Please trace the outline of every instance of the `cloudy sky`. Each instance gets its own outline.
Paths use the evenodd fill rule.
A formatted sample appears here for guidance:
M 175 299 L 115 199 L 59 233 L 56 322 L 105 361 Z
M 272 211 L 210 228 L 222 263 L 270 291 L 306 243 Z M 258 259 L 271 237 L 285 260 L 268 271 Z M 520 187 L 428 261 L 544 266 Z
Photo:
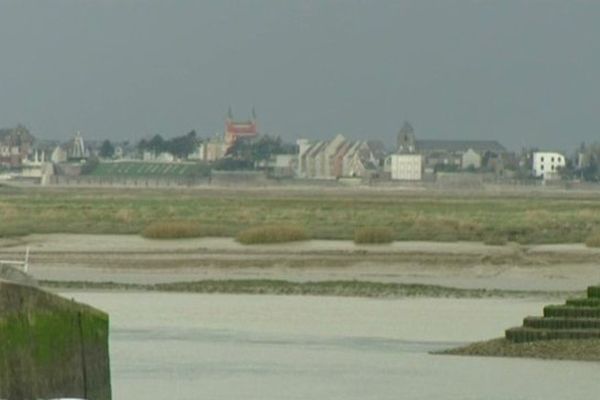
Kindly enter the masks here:
M 582 141 L 600 140 L 600 1 L 526 0 L 405 0 L 333 1 L 227 0 L 0 0 L 0 127 L 23 123 L 38 137 L 63 139 L 80 129 L 87 137 L 136 140 L 158 133 L 171 137 L 194 129 L 204 137 L 223 130 L 223 119 L 230 104 L 238 117 L 247 118 L 255 105 L 262 131 L 280 135 L 286 139 L 329 137 L 338 132 L 353 138 L 378 138 L 391 145 L 403 120 L 410 120 L 420 138 L 497 139 L 512 149 L 536 144 L 546 148 L 572 149 Z

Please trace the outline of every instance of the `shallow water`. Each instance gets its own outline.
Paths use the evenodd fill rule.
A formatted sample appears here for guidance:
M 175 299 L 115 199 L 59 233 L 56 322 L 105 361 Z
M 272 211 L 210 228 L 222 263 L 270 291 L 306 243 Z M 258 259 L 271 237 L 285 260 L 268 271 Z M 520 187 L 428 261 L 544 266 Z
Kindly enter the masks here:
M 92 293 L 70 292 L 65 295 L 103 309 L 111 314 L 111 355 L 114 399 L 320 399 L 545 399 L 596 399 L 600 388 L 600 364 L 577 362 L 443 356 L 428 355 L 429 351 L 455 346 L 467 342 L 500 336 L 506 327 L 519 325 L 524 316 L 539 314 L 545 302 L 507 299 L 408 299 L 392 300 L 322 297 L 224 295 L 145 293 Z

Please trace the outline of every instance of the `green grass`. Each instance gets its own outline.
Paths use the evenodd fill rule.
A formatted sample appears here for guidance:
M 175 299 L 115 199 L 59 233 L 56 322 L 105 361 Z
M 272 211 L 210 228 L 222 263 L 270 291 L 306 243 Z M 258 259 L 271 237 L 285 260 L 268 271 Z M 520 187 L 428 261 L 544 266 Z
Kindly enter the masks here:
M 243 244 L 258 244 L 281 243 L 308 240 L 309 236 L 303 228 L 298 226 L 278 224 L 280 225 L 266 225 L 253 227 L 243 230 L 237 234 L 236 239 L 239 242 Z
M 150 223 L 160 220 L 185 220 L 220 229 L 224 235 L 234 237 L 241 231 L 254 226 L 267 225 L 291 225 L 304 227 L 311 238 L 352 240 L 356 226 L 374 226 L 393 229 L 395 240 L 458 241 L 481 241 L 489 237 L 522 243 L 583 243 L 592 234 L 600 231 L 600 201 L 595 197 L 507 197 L 418 195 L 347 192 L 327 192 L 316 194 L 311 192 L 208 190 L 204 191 L 56 189 L 13 189 L 0 187 L 0 236 L 17 236 L 32 233 L 53 233 L 140 234 Z
M 354 232 L 354 242 L 358 244 L 382 244 L 391 243 L 394 239 L 394 234 L 391 228 L 385 227 L 363 227 L 357 228 Z

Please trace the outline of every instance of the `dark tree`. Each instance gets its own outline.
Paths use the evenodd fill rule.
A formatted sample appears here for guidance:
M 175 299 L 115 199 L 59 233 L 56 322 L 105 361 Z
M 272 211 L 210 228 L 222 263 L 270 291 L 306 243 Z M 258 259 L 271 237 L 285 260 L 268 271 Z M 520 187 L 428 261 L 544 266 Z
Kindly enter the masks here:
M 115 150 L 114 145 L 108 140 L 104 140 L 101 146 L 99 154 L 101 158 L 112 158 L 114 154 Z
M 235 143 L 228 151 L 228 155 L 235 159 L 259 164 L 269 160 L 276 154 L 293 154 L 295 149 L 294 145 L 284 144 L 280 138 L 267 135 L 263 135 L 259 137 L 251 139 L 238 139 Z
M 190 153 L 194 152 L 197 142 L 196 132 L 192 130 L 188 134 L 170 139 L 166 144 L 167 151 L 180 158 L 187 158 Z
M 149 150 L 154 152 L 158 154 L 163 152 L 167 150 L 166 142 L 165 141 L 161 135 L 157 134 L 148 142 L 147 147 L 145 150 Z

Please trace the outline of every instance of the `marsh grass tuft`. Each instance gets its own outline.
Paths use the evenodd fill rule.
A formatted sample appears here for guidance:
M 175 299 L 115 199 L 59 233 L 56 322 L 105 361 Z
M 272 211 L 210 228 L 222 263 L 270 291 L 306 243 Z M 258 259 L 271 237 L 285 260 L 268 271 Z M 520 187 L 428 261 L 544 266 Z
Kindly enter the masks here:
M 502 233 L 493 233 L 495 234 L 490 234 L 485 236 L 483 241 L 485 245 L 501 246 L 506 245 L 508 241 L 506 236 L 501 234 Z
M 308 240 L 309 236 L 303 227 L 295 225 L 280 224 L 278 225 L 266 225 L 253 227 L 243 230 L 237 234 L 236 239 L 239 242 L 243 244 L 258 244 L 279 243 Z
M 600 247 L 600 231 L 599 233 L 595 233 L 588 236 L 585 242 L 586 246 L 589 247 Z
M 168 239 L 189 238 L 193 238 L 213 236 L 222 236 L 223 234 L 222 230 L 217 227 L 202 225 L 198 223 L 187 221 L 173 220 L 175 221 L 159 221 L 152 223 L 145 227 L 142 233 L 142 237 L 153 239 Z
M 354 242 L 358 244 L 382 244 L 391 243 L 394 239 L 394 234 L 392 229 L 385 227 L 363 227 L 357 228 L 354 232 Z

